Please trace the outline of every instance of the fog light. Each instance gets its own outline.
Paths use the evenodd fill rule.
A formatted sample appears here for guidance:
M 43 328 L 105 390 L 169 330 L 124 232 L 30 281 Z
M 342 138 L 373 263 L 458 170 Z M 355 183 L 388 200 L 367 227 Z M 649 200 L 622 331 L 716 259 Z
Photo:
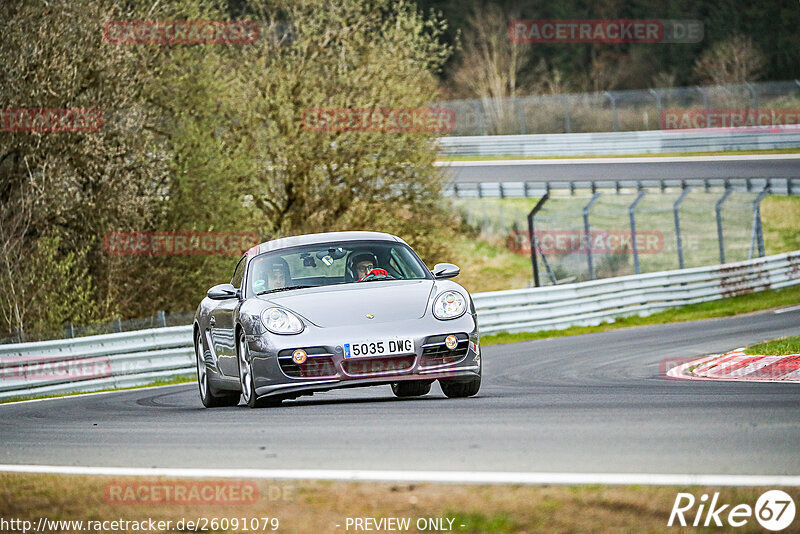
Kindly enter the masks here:
M 307 358 L 307 355 L 305 351 L 301 349 L 298 349 L 293 352 L 292 357 L 293 361 L 297 364 L 301 364 L 305 362 Z
M 455 335 L 448 335 L 445 340 L 445 344 L 448 349 L 452 350 L 456 348 L 458 341 Z

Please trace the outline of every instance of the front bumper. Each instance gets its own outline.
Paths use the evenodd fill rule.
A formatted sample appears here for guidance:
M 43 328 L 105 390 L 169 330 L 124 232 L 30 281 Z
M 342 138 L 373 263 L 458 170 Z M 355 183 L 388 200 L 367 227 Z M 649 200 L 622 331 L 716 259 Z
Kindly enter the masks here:
M 444 322 L 428 316 L 417 320 L 331 328 L 308 327 L 301 334 L 285 336 L 266 334 L 247 337 L 256 391 L 257 396 L 293 396 L 338 388 L 380 385 L 406 380 L 469 380 L 481 375 L 481 362 L 477 324 L 474 316 L 468 313 L 460 318 Z M 359 358 L 345 358 L 343 347 L 344 343 L 397 338 L 410 338 L 414 340 L 414 352 L 400 355 Z M 308 355 L 306 362 L 299 366 L 290 359 L 295 349 L 304 349 Z M 444 337 L 451 334 L 456 335 L 459 341 L 458 345 L 451 351 L 443 346 Z

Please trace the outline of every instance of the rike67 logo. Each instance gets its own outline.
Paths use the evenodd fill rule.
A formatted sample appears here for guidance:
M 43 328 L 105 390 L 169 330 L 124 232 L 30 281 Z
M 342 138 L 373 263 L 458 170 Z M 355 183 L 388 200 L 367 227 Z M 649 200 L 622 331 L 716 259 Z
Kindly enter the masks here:
M 745 526 L 754 517 L 761 527 L 771 531 L 780 531 L 785 529 L 793 523 L 796 512 L 795 503 L 791 496 L 782 490 L 769 490 L 762 494 L 757 500 L 754 507 L 743 503 L 734 505 L 720 501 L 720 493 L 716 491 L 710 499 L 708 494 L 702 494 L 698 500 L 692 493 L 678 493 L 671 512 L 667 526 L 720 527 L 726 526 L 737 527 Z

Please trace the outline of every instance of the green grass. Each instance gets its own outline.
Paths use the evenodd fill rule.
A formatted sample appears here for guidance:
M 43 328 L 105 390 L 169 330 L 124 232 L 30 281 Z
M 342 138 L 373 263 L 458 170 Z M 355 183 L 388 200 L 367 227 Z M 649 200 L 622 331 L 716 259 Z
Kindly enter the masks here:
M 195 377 L 178 377 L 170 379 L 160 379 L 141 385 L 122 388 L 106 388 L 93 391 L 61 393 L 56 394 L 19 396 L 0 400 L 0 404 L 10 403 L 29 400 L 53 398 L 82 395 L 92 393 L 129 390 L 186 383 L 196 381 Z
M 527 160 L 593 158 L 621 158 L 644 157 L 678 157 L 729 155 L 791 154 L 800 153 L 800 148 L 784 148 L 780 149 L 750 150 L 715 151 L 697 152 L 643 153 L 633 154 L 629 154 L 564 156 L 525 156 L 509 155 L 487 156 L 449 156 L 443 155 L 438 158 L 438 161 L 478 161 L 501 160 Z
M 745 353 L 755 355 L 787 355 L 800 354 L 800 336 L 792 336 L 790 337 L 783 337 L 759 343 L 746 348 Z
M 788 251 L 800 250 L 800 196 L 768 195 L 761 203 L 761 211 L 766 253 L 770 255 Z
M 605 323 L 595 326 L 578 326 L 560 330 L 551 330 L 535 332 L 504 333 L 481 335 L 481 345 L 489 345 L 509 343 L 531 340 L 609 331 L 623 328 L 675 322 L 689 321 L 730 316 L 797 304 L 800 300 L 800 285 L 776 290 L 770 290 L 724 299 L 685 306 L 656 313 L 646 317 L 633 316 L 621 318 L 612 323 Z M 795 345 L 794 353 L 800 353 L 800 345 Z M 796 343 L 800 344 L 800 338 L 789 338 L 797 339 Z

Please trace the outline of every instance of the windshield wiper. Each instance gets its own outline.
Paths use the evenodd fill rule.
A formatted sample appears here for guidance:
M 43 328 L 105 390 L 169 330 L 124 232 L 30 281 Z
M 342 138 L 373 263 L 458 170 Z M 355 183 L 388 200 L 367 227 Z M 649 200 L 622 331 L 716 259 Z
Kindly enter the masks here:
M 318 286 L 306 285 L 295 285 L 293 286 L 288 286 L 280 288 L 276 288 L 262 291 L 256 294 L 258 296 L 271 293 L 284 291 L 297 289 L 317 287 Z

